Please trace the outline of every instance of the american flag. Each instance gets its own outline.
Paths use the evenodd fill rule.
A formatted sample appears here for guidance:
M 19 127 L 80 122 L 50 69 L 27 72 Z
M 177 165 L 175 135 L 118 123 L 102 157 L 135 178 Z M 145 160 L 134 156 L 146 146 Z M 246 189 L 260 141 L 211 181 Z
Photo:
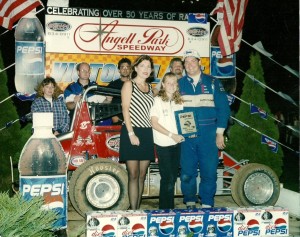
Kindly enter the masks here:
M 220 31 L 218 37 L 218 41 L 221 52 L 223 56 L 231 55 L 239 50 L 242 37 L 242 29 L 243 29 L 245 13 L 248 2 L 248 0 L 218 0 L 217 6 L 213 10 L 209 15 L 213 15 L 217 14 L 218 23 L 216 24 L 220 25 Z
M 1 26 L 10 30 L 13 28 L 14 23 L 18 21 L 21 18 L 42 4 L 39 0 L 3 0 L 1 1 L 0 2 L 0 24 Z

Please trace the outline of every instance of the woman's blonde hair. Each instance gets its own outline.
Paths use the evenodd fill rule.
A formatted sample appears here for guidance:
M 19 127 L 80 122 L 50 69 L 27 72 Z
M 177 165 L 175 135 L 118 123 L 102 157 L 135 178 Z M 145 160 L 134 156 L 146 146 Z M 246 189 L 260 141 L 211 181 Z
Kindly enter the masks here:
M 174 104 L 182 104 L 183 102 L 183 100 L 180 94 L 178 84 L 177 85 L 176 91 L 173 94 L 172 100 L 176 103 Z M 162 98 L 162 101 L 169 101 L 169 97 L 168 97 L 163 84 L 162 85 L 160 91 L 158 92 L 158 96 Z M 173 77 L 176 79 L 176 83 L 177 82 L 177 78 L 175 74 L 171 72 L 169 72 L 165 74 L 162 80 L 162 83 L 166 83 L 165 82 L 168 78 Z
M 44 96 L 43 87 L 47 85 L 52 84 L 54 87 L 53 99 L 57 99 L 59 95 L 61 95 L 63 92 L 59 87 L 56 82 L 54 78 L 50 77 L 46 77 L 42 82 L 38 84 L 37 88 L 35 89 L 37 93 L 37 97 L 42 97 Z

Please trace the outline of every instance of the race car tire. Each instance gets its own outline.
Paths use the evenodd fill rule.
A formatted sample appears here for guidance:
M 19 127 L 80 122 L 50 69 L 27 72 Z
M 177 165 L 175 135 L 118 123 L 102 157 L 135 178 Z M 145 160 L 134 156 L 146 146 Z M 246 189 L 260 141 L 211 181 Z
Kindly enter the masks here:
M 237 170 L 232 179 L 231 184 L 231 191 L 232 197 L 236 203 L 240 206 L 273 206 L 277 201 L 279 197 L 280 191 L 280 185 L 279 180 L 275 172 L 269 167 L 265 165 L 256 163 L 251 163 L 241 167 L 241 168 Z
M 81 216 L 85 216 L 86 212 L 100 210 L 127 210 L 129 206 L 128 190 L 127 188 L 128 180 L 127 171 L 119 164 L 113 161 L 105 159 L 97 158 L 98 159 L 89 160 L 78 167 L 73 173 L 70 179 L 69 186 L 69 198 L 74 208 Z

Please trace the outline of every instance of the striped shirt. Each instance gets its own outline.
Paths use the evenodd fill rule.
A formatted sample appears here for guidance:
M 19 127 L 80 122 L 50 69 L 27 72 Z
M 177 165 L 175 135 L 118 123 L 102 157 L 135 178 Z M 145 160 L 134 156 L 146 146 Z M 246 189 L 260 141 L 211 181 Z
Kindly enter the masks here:
M 148 83 L 149 88 L 149 92 L 142 92 L 134 81 L 132 81 L 133 89 L 131 97 L 129 112 L 132 126 L 135 127 L 145 127 L 143 128 L 151 127 L 150 116 L 150 110 L 153 104 L 154 100 L 154 98 L 151 85 L 149 84 Z

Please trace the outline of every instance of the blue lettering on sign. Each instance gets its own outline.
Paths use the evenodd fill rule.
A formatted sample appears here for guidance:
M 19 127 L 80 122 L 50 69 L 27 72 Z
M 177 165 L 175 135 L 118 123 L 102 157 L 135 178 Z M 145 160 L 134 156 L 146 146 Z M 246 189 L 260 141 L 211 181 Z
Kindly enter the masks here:
M 69 62 L 63 63 L 65 62 L 59 63 L 60 62 L 56 62 L 53 64 L 52 73 L 52 77 L 55 78 L 56 82 L 72 82 L 74 77 L 77 78 L 77 73 L 75 68 L 77 64 Z M 77 80 L 76 78 L 75 80 Z
M 90 79 L 92 81 L 97 81 L 98 76 L 100 73 L 100 72 L 104 65 L 103 63 L 91 63 L 90 66 L 91 70 Z
M 268 234 L 271 235 L 269 234 L 277 236 L 275 235 L 277 234 L 281 234 L 279 235 L 286 234 L 287 234 L 287 231 L 289 230 L 285 229 L 267 229 L 265 233 L 267 236 Z
M 105 64 L 103 63 L 90 63 L 91 70 L 90 79 L 92 81 L 108 83 L 119 78 L 120 76 L 119 71 L 116 64 L 110 63 Z M 54 62 L 52 66 L 51 75 L 57 82 L 63 83 L 67 83 L 76 82 L 78 78 L 76 67 L 78 63 L 72 62 Z M 154 83 L 159 83 L 158 74 L 160 73 L 161 65 L 155 64 L 154 67 L 154 76 L 155 80 Z M 170 71 L 169 66 L 164 73 L 164 74 Z
M 241 230 L 239 231 L 238 232 L 238 236 L 260 236 L 260 230 Z
M 102 72 L 100 78 L 102 82 L 106 82 L 108 83 L 115 79 L 116 79 L 117 74 L 119 74 L 118 71 L 117 66 L 114 64 L 108 63 L 110 64 L 105 64 L 102 70 Z

